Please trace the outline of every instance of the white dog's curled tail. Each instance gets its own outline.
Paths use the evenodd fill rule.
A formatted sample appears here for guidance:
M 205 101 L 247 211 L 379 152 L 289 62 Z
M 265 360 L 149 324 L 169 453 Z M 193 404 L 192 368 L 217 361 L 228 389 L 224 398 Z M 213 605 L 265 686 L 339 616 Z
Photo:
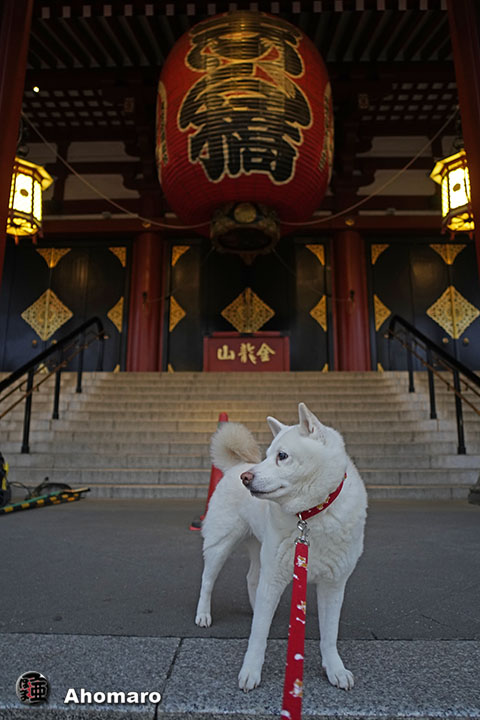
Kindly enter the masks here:
M 235 465 L 243 462 L 255 464 L 259 463 L 261 460 L 260 450 L 253 436 L 245 426 L 239 423 L 224 422 L 212 437 L 211 442 L 211 456 L 213 464 L 224 473 Z

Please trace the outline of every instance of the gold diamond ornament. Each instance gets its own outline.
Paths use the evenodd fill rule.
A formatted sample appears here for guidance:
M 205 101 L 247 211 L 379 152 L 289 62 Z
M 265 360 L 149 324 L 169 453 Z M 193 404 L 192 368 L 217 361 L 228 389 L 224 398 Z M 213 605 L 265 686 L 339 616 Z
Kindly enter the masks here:
M 124 298 L 122 296 L 115 305 L 108 311 L 107 316 L 115 326 L 120 334 L 122 332 L 123 312 L 124 302 Z
M 48 289 L 29 307 L 21 314 L 22 319 L 29 324 L 32 328 L 43 341 L 47 340 L 63 325 L 73 316 L 73 313 L 66 307 L 52 290 Z
M 179 322 L 186 316 L 186 312 L 180 305 L 172 295 L 170 299 L 170 306 L 169 327 L 169 331 L 172 332 Z
M 123 267 L 127 266 L 126 265 L 126 247 L 124 246 L 120 246 L 118 247 L 110 247 L 109 249 L 118 259 Z
M 375 325 L 376 331 L 378 331 L 387 318 L 391 315 L 391 312 L 378 297 L 375 293 L 374 295 L 374 305 Z
M 182 255 L 189 250 L 191 246 L 187 245 L 177 245 L 172 247 L 171 258 L 171 263 L 172 267 L 174 267 Z
M 248 286 L 240 295 L 221 312 L 221 316 L 225 318 L 239 333 L 251 333 L 256 332 L 275 315 L 275 311 L 259 298 Z
M 440 255 L 446 264 L 453 265 L 454 262 L 457 256 L 466 246 L 466 244 L 454 244 L 450 243 L 448 244 L 430 244 L 431 248 Z
M 326 333 L 327 329 L 327 315 L 326 296 L 324 295 L 318 303 L 310 310 L 310 314 L 322 328 Z
M 454 286 L 449 286 L 433 305 L 427 309 L 426 314 L 434 320 L 444 330 L 454 339 L 458 339 L 463 333 L 480 315 L 480 311 L 458 292 Z
M 37 252 L 41 255 L 47 264 L 49 268 L 54 268 L 62 257 L 70 252 L 71 248 L 37 248 Z
M 307 244 L 305 247 L 311 252 L 315 255 L 323 267 L 325 264 L 325 253 L 324 246 L 319 244 Z
M 371 247 L 371 259 L 372 265 L 374 265 L 380 256 L 389 246 L 389 244 L 372 244 Z

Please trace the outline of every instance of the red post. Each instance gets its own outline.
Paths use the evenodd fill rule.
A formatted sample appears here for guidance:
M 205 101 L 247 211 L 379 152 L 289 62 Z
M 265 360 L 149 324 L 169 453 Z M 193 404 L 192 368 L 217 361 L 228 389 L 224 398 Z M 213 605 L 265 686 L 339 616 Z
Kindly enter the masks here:
M 469 170 L 471 184 L 472 206 L 475 223 L 475 235 L 477 262 L 480 276 L 480 110 L 480 11 L 478 5 L 478 0 L 448 0 L 448 14 L 462 124 L 463 135 Z
M 207 512 L 210 500 L 213 493 L 224 474 L 212 463 L 210 477 L 209 486 L 206 504 L 204 513 L 200 517 L 195 518 L 188 529 L 195 531 L 201 529 L 201 524 Z M 220 412 L 218 420 L 218 428 L 222 422 L 228 422 L 228 414 L 225 412 Z
M 21 107 L 24 88 L 27 56 L 33 5 L 33 0 L 3 0 L 0 13 L 0 115 L 1 121 L 0 144 L 0 281 L 2 276 L 6 241 L 6 223 L 11 184 L 12 170 L 17 144 Z
M 161 371 L 161 333 L 163 300 L 164 290 L 162 281 L 164 258 L 163 240 L 157 232 L 146 232 L 138 235 L 134 240 L 131 279 L 127 356 L 127 371 Z
M 334 343 L 335 370 L 362 371 L 371 370 L 368 300 L 365 251 L 363 237 L 355 230 L 346 230 L 336 233 L 333 242 L 333 283 Z

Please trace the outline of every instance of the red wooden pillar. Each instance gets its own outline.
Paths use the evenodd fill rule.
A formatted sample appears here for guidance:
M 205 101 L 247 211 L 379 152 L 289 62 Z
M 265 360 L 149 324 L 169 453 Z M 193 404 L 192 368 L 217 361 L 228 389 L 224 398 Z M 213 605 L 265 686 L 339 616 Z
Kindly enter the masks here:
M 471 184 L 472 206 L 476 229 L 475 234 L 477 261 L 480 276 L 480 115 L 480 9 L 478 5 L 478 0 L 448 0 L 448 13 L 462 124 L 463 136 L 468 163 Z
M 2 278 L 6 239 L 6 222 L 11 184 L 12 170 L 17 144 L 22 99 L 24 88 L 27 56 L 33 4 L 33 0 L 2 0 L 0 15 L 0 115 L 1 121 L 0 144 L 0 282 Z
M 337 233 L 333 241 L 333 296 L 334 344 L 335 370 L 362 371 L 371 370 L 370 341 L 365 250 L 363 238 L 357 231 L 345 230 Z
M 131 279 L 127 357 L 127 371 L 161 371 L 162 345 L 162 326 L 164 302 L 164 285 L 163 281 L 164 271 L 165 244 L 160 234 L 155 232 L 143 232 L 134 239 Z

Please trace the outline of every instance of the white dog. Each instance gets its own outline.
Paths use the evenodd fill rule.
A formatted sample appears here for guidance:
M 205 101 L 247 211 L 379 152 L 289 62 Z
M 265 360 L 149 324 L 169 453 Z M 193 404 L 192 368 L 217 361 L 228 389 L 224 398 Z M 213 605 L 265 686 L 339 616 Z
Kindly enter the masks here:
M 263 461 L 254 438 L 244 426 L 236 423 L 225 423 L 212 438 L 211 450 L 213 463 L 225 473 L 212 496 L 202 528 L 204 561 L 202 583 L 195 621 L 199 626 L 208 627 L 211 623 L 211 594 L 216 578 L 227 557 L 240 540 L 247 540 L 250 556 L 250 567 L 247 575 L 248 595 L 254 613 L 248 647 L 239 676 L 239 687 L 245 691 L 255 688 L 260 682 L 267 640 L 272 619 L 283 591 L 292 578 L 295 539 L 298 535 L 296 513 L 304 512 L 323 502 L 345 480 L 339 495 L 324 511 L 308 520 L 310 548 L 307 580 L 316 582 L 322 663 L 330 683 L 346 690 L 353 688 L 353 674 L 345 668 L 337 650 L 338 627 L 345 586 L 362 552 L 367 502 L 366 491 L 358 471 L 346 453 L 341 435 L 333 429 L 324 426 L 302 402 L 299 406 L 299 425 L 287 426 L 269 416 L 267 421 L 274 437 Z

